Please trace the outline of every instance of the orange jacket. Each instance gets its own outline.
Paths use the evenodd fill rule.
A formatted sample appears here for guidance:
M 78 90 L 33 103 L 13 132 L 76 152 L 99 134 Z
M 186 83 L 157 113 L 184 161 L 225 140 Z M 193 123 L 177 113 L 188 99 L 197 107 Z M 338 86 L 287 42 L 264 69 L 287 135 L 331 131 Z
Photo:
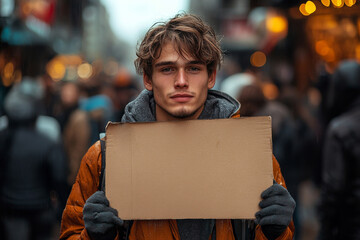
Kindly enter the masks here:
M 88 151 L 83 158 L 81 164 L 80 168 L 63 213 L 61 225 L 60 239 L 90 239 L 84 226 L 83 215 L 83 208 L 86 201 L 90 196 L 98 190 L 99 180 L 101 172 L 101 144 L 98 140 Z M 153 240 L 157 239 L 170 240 L 180 240 L 178 228 L 175 220 L 151 220 L 143 221 L 135 220 L 132 226 L 130 236 L 130 240 Z M 223 220 L 219 219 L 216 222 L 216 240 L 230 240 L 234 239 L 231 220 L 227 219 Z M 281 185 L 286 187 L 279 165 L 274 156 L 273 159 L 273 172 L 275 181 Z M 289 226 L 277 240 L 289 240 L 293 239 L 294 229 L 294 225 L 292 221 Z M 267 239 L 264 235 L 259 224 L 256 228 L 255 240 L 260 240 Z

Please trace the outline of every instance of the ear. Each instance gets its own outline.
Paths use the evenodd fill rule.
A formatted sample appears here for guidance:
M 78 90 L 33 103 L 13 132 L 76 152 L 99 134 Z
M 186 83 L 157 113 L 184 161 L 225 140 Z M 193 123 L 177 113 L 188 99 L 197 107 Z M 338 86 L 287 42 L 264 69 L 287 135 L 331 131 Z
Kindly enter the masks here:
M 144 86 L 147 90 L 152 91 L 153 88 L 152 83 L 152 82 L 149 76 L 144 73 L 143 76 L 143 80 Z
M 208 84 L 208 89 L 210 89 L 214 87 L 215 86 L 216 76 L 216 70 L 215 70 L 209 75 Z

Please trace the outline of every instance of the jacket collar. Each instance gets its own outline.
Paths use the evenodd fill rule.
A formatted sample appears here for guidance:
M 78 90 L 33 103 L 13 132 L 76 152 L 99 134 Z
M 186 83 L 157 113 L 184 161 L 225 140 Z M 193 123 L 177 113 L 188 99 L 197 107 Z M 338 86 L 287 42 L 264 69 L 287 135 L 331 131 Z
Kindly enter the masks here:
M 240 104 L 238 101 L 227 94 L 216 90 L 209 90 L 208 93 L 203 112 L 200 114 L 199 119 L 208 119 L 229 118 L 236 114 L 240 108 Z M 136 99 L 129 103 L 125 108 L 125 112 L 122 118 L 122 122 L 147 122 L 156 121 L 155 108 L 155 104 L 154 97 L 152 92 L 147 90 L 143 90 Z

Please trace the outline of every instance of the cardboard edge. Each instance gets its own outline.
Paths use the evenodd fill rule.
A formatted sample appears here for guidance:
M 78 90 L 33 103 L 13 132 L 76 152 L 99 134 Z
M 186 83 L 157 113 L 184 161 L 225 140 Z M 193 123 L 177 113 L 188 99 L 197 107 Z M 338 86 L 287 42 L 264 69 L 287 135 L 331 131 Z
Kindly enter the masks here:
M 111 130 L 111 128 L 116 127 L 120 125 L 129 124 L 136 124 L 158 123 L 162 123 L 160 122 L 146 122 L 130 123 L 132 122 L 127 123 L 117 122 L 113 122 L 109 121 L 106 126 L 106 131 L 109 130 Z M 271 123 L 272 125 L 271 119 L 272 121 L 271 116 L 259 116 L 251 118 L 263 118 L 268 120 L 269 122 L 270 120 L 270 137 L 271 155 L 271 159 L 273 155 L 272 146 L 272 130 Z M 152 218 L 124 218 L 124 220 L 129 220 L 131 219 L 133 220 L 140 219 L 138 220 L 154 219 Z M 132 204 L 131 207 L 131 212 L 132 217 L 134 215 L 133 212 L 134 210 Z M 215 119 L 204 119 L 204 121 L 213 121 L 217 119 Z M 238 118 L 234 119 L 223 119 L 232 121 L 234 120 L 238 120 Z M 273 173 L 273 171 L 271 171 L 271 177 L 272 179 L 274 178 Z M 199 121 L 197 120 L 186 120 L 189 121 Z M 220 218 L 215 218 L 218 219 L 222 219 L 222 217 L 218 217 Z M 248 219 L 255 219 L 253 218 L 245 218 Z M 271 167 L 272 165 L 272 161 L 270 161 L 271 163 Z M 248 117 L 244 117 L 242 119 L 246 118 Z M 245 219 L 243 218 L 238 218 L 241 219 Z M 131 203 L 133 203 L 132 200 Z M 272 180 L 271 182 L 272 185 Z

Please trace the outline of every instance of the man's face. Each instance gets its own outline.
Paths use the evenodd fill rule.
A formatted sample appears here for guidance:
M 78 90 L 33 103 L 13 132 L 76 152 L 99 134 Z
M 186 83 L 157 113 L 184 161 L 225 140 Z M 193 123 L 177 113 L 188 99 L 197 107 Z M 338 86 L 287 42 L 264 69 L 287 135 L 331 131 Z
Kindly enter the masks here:
M 157 121 L 166 121 L 180 119 L 197 119 L 203 110 L 208 90 L 214 86 L 216 73 L 215 71 L 210 75 L 209 75 L 205 64 L 190 56 L 183 57 L 177 53 L 172 43 L 169 42 L 163 46 L 160 57 L 153 62 L 153 73 L 151 79 L 144 74 L 144 85 L 147 90 L 153 91 L 156 104 L 156 117 Z

